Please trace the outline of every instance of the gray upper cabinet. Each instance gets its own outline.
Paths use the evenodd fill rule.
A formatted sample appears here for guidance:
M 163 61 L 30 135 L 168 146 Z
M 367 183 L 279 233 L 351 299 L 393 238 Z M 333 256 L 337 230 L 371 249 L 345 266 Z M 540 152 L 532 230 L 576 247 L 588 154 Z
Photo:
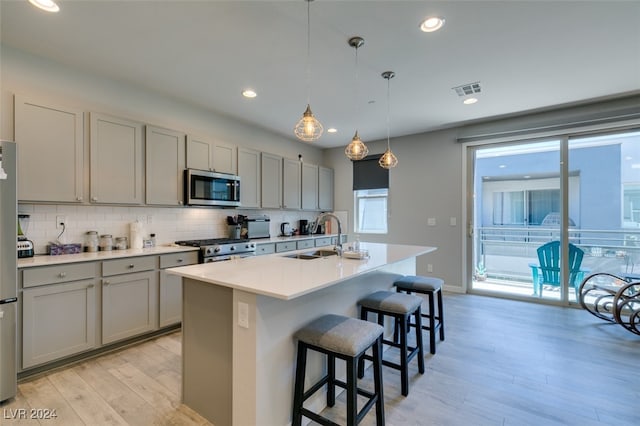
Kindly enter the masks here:
M 146 203 L 153 205 L 165 205 L 174 206 L 183 204 L 183 178 L 185 166 L 185 134 L 177 131 L 150 126 L 146 126 Z
M 303 163 L 302 166 L 301 188 L 302 186 L 302 210 L 318 210 L 318 166 L 310 164 Z
M 283 161 L 283 208 L 288 209 L 301 209 L 301 168 L 299 160 L 285 159 Z
M 90 203 L 106 203 L 139 204 L 143 203 L 143 170 L 144 160 L 142 156 L 143 151 L 142 134 L 143 124 L 98 113 L 90 113 Z
M 83 111 L 76 109 L 19 95 L 15 95 L 15 139 L 18 145 L 18 198 L 22 201 L 74 202 L 82 202 L 84 195 L 84 138 Z
M 265 153 L 261 153 L 261 198 L 262 208 L 278 209 L 282 208 L 282 176 L 283 170 L 282 161 L 282 157 L 273 154 Z
M 240 200 L 242 208 L 259 208 L 261 204 L 260 182 L 261 178 L 260 171 L 260 152 L 252 149 L 244 148 L 238 148 L 238 174 L 241 178 L 240 191 Z
M 334 170 L 332 169 L 320 166 L 318 170 L 319 174 L 318 187 L 318 195 L 319 209 L 323 211 L 332 211 L 334 204 Z
M 186 160 L 187 168 L 233 174 L 237 174 L 237 150 L 236 146 L 205 138 L 187 135 L 187 156 Z

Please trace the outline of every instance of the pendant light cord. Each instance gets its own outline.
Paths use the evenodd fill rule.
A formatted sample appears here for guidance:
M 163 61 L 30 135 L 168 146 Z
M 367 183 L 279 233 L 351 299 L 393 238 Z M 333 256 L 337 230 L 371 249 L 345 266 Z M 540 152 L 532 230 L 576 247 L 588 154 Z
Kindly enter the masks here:
M 359 72 L 358 49 L 358 45 L 355 48 L 355 62 L 356 70 L 355 75 L 356 79 L 355 90 L 355 103 L 356 103 L 355 107 L 356 129 L 357 130 L 359 126 L 360 121 L 359 106 Z
M 311 77 L 310 58 L 310 52 L 311 44 L 310 40 L 311 36 L 310 23 L 310 4 L 312 0 L 307 0 L 307 67 L 306 71 L 307 77 L 307 103 L 310 104 L 310 94 L 311 90 L 310 81 Z
M 390 150 L 390 79 L 392 77 L 387 78 L 387 131 L 387 149 Z

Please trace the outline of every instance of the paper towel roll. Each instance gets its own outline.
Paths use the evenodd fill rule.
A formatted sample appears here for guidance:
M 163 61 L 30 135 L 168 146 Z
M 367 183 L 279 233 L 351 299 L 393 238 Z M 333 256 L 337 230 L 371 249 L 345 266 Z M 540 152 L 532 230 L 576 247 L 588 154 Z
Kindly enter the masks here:
M 142 223 L 137 221 L 130 223 L 130 234 L 131 248 L 137 249 L 139 248 L 143 248 L 143 243 L 144 227 Z

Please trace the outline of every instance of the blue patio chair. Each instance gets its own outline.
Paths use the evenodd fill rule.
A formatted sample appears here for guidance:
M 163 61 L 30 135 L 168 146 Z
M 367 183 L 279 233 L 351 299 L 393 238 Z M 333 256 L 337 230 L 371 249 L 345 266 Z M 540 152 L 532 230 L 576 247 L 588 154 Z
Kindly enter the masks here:
M 541 246 L 537 250 L 539 264 L 531 263 L 529 265 L 532 270 L 534 295 L 542 296 L 543 285 L 555 286 L 560 287 L 560 241 L 552 241 Z M 574 288 L 577 294 L 578 288 L 583 279 L 584 275 L 588 270 L 580 268 L 582 260 L 584 255 L 584 251 L 573 244 L 569 243 L 569 285 Z

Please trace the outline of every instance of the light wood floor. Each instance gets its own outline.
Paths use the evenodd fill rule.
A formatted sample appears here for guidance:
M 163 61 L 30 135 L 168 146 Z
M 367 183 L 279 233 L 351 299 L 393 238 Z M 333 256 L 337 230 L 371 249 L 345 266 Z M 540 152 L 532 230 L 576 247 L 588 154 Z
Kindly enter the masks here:
M 471 295 L 445 295 L 446 340 L 438 344 L 437 355 L 426 354 L 426 373 L 419 376 L 415 360 L 411 363 L 409 397 L 400 396 L 398 375 L 394 370 L 383 368 L 387 425 L 639 425 L 640 419 L 640 336 L 633 335 L 617 325 L 603 322 L 583 311 Z M 18 408 L 39 408 L 56 409 L 58 418 L 38 422 L 44 425 L 195 425 L 208 423 L 187 407 L 180 404 L 180 336 L 178 332 L 20 384 L 17 398 L 2 406 L 1 425 L 38 424 L 37 420 L 16 421 L 9 418 Z M 343 406 L 340 400 L 329 413 L 340 419 Z M 366 425 L 376 424 L 373 411 L 362 422 Z M 362 384 L 369 387 L 372 374 L 368 371 Z

